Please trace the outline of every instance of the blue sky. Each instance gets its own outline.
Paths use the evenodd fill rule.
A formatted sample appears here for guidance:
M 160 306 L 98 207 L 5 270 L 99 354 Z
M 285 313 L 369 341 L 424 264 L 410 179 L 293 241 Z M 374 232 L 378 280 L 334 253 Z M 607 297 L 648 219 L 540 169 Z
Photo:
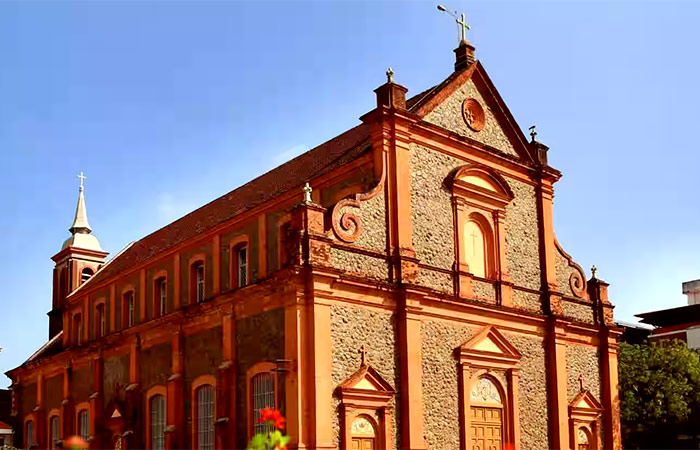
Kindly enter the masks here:
M 359 116 L 373 108 L 373 89 L 383 83 L 386 67 L 392 65 L 398 81 L 415 94 L 439 82 L 451 73 L 457 29 L 449 17 L 436 11 L 434 2 L 235 2 L 155 1 L 37 2 L 0 2 L 0 253 L 5 256 L 0 272 L 0 372 L 20 364 L 47 339 L 53 256 L 68 235 L 77 196 L 77 172 L 86 172 L 86 195 L 90 222 L 103 247 L 114 254 L 127 244 L 358 123 Z M 565 174 L 556 186 L 555 227 L 560 243 L 586 269 L 596 263 L 600 277 L 608 281 L 618 320 L 632 320 L 635 313 L 683 305 L 680 282 L 700 277 L 700 216 L 697 187 L 700 157 L 694 137 L 700 93 L 697 86 L 700 5 L 690 1 L 482 2 L 449 0 L 449 7 L 467 12 L 472 29 L 469 35 L 479 57 L 523 130 L 537 123 L 540 140 L 550 146 L 550 163 Z

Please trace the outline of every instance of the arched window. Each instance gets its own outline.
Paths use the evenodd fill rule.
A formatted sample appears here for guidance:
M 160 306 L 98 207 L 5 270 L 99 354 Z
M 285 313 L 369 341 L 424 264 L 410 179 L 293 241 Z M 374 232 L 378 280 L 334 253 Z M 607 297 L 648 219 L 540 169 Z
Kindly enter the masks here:
M 486 278 L 486 245 L 484 232 L 479 224 L 475 220 L 471 220 L 466 223 L 464 232 L 465 238 L 465 261 L 469 268 L 469 272 L 478 277 Z
M 123 295 L 122 300 L 122 329 L 135 325 L 136 313 L 135 311 L 136 307 L 135 300 L 134 291 L 128 291 Z
M 237 277 L 238 287 L 242 287 L 248 285 L 248 256 L 247 245 L 241 245 L 236 248 L 236 259 Z
M 82 318 L 80 313 L 73 314 L 73 323 L 72 342 L 76 345 L 82 345 Z
M 503 177 L 491 169 L 476 164 L 461 168 L 456 172 L 452 181 L 452 187 L 455 228 L 455 264 L 458 281 L 455 285 L 459 295 L 463 297 L 473 296 L 471 277 L 490 279 L 496 281 L 510 281 L 507 266 L 505 243 L 505 220 L 506 208 L 514 196 L 508 184 Z M 499 300 L 506 305 L 511 304 L 511 291 L 506 287 L 498 287 L 501 291 Z
M 195 396 L 196 400 L 196 445 L 198 450 L 214 450 L 214 398 L 215 390 L 212 385 L 206 384 L 197 388 Z
M 584 427 L 579 427 L 577 435 L 578 446 L 577 450 L 590 450 L 590 441 L 591 443 L 590 432 Z
M 154 317 L 161 317 L 167 313 L 167 280 L 165 276 L 156 278 L 154 285 L 154 291 L 153 314 Z
M 83 409 L 78 412 L 77 418 L 77 422 L 78 434 L 81 438 L 85 440 L 89 439 L 90 435 L 90 425 L 89 410 Z
M 105 304 L 101 303 L 96 306 L 95 311 L 95 337 L 100 338 L 106 335 L 106 325 Z
M 58 443 L 60 439 L 59 417 L 56 415 L 52 415 L 49 420 L 50 444 L 52 450 L 58 449 Z
M 204 262 L 200 260 L 193 263 L 190 270 L 190 301 L 196 303 L 200 303 L 204 301 L 205 297 L 205 267 Z
M 81 272 L 81 284 L 87 281 L 91 278 L 94 273 L 92 269 L 90 268 L 84 268 Z
M 166 408 L 165 397 L 162 395 L 159 394 L 151 396 L 149 401 L 150 417 L 150 422 L 151 450 L 164 450 L 164 441 L 166 421 Z
M 25 427 L 25 440 L 26 446 L 27 448 L 31 448 L 34 444 L 35 440 L 34 439 L 34 425 L 32 420 L 30 420 L 26 422 Z
M 254 421 L 253 432 L 255 434 L 269 431 L 267 425 L 258 423 L 260 412 L 262 409 L 275 407 L 275 378 L 272 372 L 263 372 L 255 375 L 251 378 L 252 408 L 251 413 Z

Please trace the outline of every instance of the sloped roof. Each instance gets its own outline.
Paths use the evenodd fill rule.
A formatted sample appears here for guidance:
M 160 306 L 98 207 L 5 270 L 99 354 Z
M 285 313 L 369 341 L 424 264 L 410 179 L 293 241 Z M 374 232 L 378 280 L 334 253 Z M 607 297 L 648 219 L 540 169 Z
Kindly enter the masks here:
M 365 124 L 361 124 L 299 156 L 207 204 L 136 242 L 120 254 L 115 257 L 84 284 L 86 288 L 138 264 L 147 259 L 179 244 L 271 199 L 295 188 L 300 188 L 306 182 L 330 172 L 357 159 L 369 150 L 369 129 Z

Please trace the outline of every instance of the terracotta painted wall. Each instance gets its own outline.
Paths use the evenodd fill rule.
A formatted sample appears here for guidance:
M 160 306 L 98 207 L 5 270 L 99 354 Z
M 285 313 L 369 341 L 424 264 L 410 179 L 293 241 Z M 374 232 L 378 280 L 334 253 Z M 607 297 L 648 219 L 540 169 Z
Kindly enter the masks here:
M 140 351 L 139 361 L 140 365 L 139 372 L 140 370 L 139 378 L 141 390 L 145 393 L 148 389 L 154 385 L 166 385 L 168 377 L 171 375 L 171 361 L 172 351 L 170 342 L 166 342 Z
M 248 432 L 248 412 L 246 408 L 246 373 L 254 364 L 264 361 L 274 362 L 285 357 L 284 348 L 284 309 L 275 309 L 236 321 L 236 341 L 238 358 L 237 365 L 237 424 L 237 448 L 245 448 L 247 444 Z M 280 377 L 278 385 L 279 398 L 284 398 L 284 385 Z
M 47 412 L 51 410 L 60 408 L 63 397 L 63 375 L 59 375 L 46 379 L 44 383 L 45 385 L 45 409 Z
M 93 393 L 93 372 L 90 366 L 73 369 L 70 384 L 70 391 L 75 405 L 89 400 L 89 396 Z
M 394 314 L 384 310 L 345 306 L 332 306 L 331 311 L 331 338 L 333 365 L 332 378 L 334 386 L 338 386 L 360 368 L 361 360 L 359 350 L 363 345 L 367 351 L 367 359 L 370 365 L 398 392 L 399 375 L 396 320 Z M 392 434 L 395 440 L 393 448 L 398 448 L 398 419 L 400 412 L 397 394 L 390 405 L 395 408 L 394 421 L 392 425 Z M 334 397 L 334 403 L 333 430 L 336 444 L 339 445 L 339 400 Z
M 108 357 L 104 359 L 103 376 L 104 404 L 106 405 L 111 401 L 116 399 L 121 402 L 125 401 L 124 390 L 128 383 L 129 355 L 125 354 L 123 355 Z

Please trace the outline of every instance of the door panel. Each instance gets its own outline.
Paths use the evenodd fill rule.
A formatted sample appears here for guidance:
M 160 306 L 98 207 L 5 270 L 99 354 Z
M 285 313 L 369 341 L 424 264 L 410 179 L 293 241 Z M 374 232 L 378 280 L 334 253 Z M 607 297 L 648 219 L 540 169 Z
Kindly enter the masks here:
M 501 408 L 471 407 L 470 434 L 470 450 L 503 450 L 502 433 L 502 412 Z

